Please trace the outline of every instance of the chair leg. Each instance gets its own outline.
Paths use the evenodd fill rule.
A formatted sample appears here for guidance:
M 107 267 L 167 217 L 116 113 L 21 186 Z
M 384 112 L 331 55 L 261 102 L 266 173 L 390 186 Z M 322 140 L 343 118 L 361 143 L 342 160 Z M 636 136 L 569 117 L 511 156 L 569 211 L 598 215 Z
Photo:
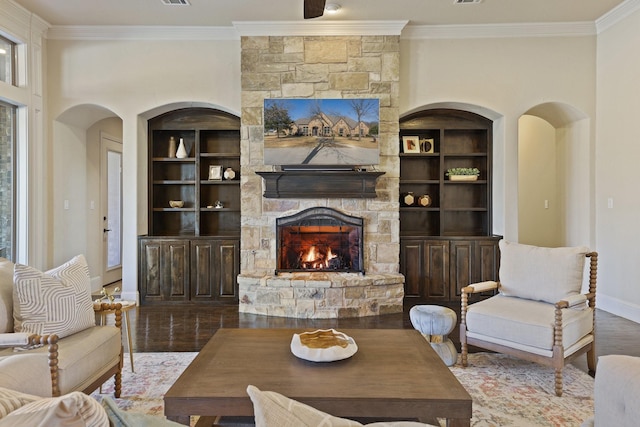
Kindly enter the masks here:
M 121 371 L 119 371 L 115 374 L 114 379 L 114 383 L 115 389 L 114 394 L 115 398 L 120 398 L 121 394 L 122 379 L 122 375 Z
M 558 397 L 562 396 L 563 390 L 563 379 L 562 368 L 556 368 L 555 371 L 555 392 Z
M 596 366 L 595 344 L 596 343 L 592 344 L 592 348 L 587 353 L 587 359 L 588 373 L 593 376 L 595 375 L 596 367 Z

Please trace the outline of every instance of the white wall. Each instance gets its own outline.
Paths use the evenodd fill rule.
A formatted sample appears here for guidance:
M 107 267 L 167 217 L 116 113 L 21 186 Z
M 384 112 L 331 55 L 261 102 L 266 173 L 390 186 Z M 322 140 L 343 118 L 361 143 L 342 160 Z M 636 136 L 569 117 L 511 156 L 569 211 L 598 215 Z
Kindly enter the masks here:
M 595 117 L 595 76 L 596 36 L 579 37 L 547 37 L 405 40 L 401 40 L 401 97 L 400 114 L 434 103 L 451 102 L 480 106 L 495 112 L 500 116 L 498 129 L 494 129 L 494 232 L 514 241 L 518 241 L 518 118 L 532 107 L 549 102 L 571 105 L 587 117 Z M 579 149 L 586 153 L 579 157 L 589 159 L 593 156 L 594 134 L 588 134 Z M 583 212 L 587 224 L 593 221 L 593 212 Z M 584 242 L 592 242 L 593 236 L 583 237 Z M 583 168 L 590 169 L 587 163 Z
M 206 104 L 240 115 L 240 41 L 75 41 L 49 40 L 47 53 L 48 65 L 46 73 L 49 85 L 48 107 L 50 119 L 48 123 L 76 106 L 84 104 L 100 105 L 122 118 L 123 157 L 123 212 L 123 298 L 135 299 L 137 290 L 137 236 L 147 232 L 146 225 L 146 120 L 140 116 L 153 117 L 149 112 L 169 104 L 186 105 L 192 103 Z M 50 249 L 56 253 L 63 243 L 56 238 Z M 78 244 L 70 244 L 74 250 L 87 249 Z M 54 146 L 60 143 L 55 135 L 51 142 Z M 73 235 L 64 238 L 74 240 Z
M 640 111 L 640 38 L 640 10 L 600 34 L 598 38 L 597 83 L 597 127 L 596 190 L 595 194 L 597 245 L 599 253 L 598 306 L 612 312 L 640 322 L 640 250 L 638 244 L 640 240 L 640 201 L 637 176 L 640 158 L 640 127 L 637 122 Z M 611 198 L 612 208 L 607 207 Z

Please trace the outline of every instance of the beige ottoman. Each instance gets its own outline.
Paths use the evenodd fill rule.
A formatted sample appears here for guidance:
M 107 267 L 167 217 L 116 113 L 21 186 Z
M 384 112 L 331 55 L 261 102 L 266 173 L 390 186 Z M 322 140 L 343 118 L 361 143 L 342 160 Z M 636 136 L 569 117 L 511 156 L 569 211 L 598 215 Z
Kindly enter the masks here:
M 457 362 L 457 351 L 452 341 L 448 338 L 448 334 L 452 332 L 456 325 L 457 321 L 457 317 L 454 311 L 448 308 L 434 305 L 416 305 L 410 309 L 409 313 L 411 322 L 414 328 L 422 334 L 446 365 L 451 366 Z

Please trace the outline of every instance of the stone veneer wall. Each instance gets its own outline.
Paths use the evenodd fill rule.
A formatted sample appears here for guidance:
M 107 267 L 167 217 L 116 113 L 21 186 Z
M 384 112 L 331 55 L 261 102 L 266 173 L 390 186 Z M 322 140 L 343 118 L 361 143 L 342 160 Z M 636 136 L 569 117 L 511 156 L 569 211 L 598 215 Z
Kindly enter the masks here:
M 240 311 L 295 317 L 330 317 L 357 316 L 402 311 L 404 277 L 399 274 L 399 208 L 398 204 L 399 152 L 399 36 L 246 36 L 241 39 L 242 50 L 241 175 L 241 271 L 239 282 Z M 375 168 L 386 173 L 377 180 L 377 199 L 264 199 L 262 178 L 254 172 L 273 170 L 272 166 L 265 166 L 263 160 L 263 102 L 265 98 L 380 98 L 380 163 Z M 365 276 L 336 273 L 293 273 L 273 277 L 276 265 L 275 218 L 317 206 L 331 207 L 351 215 L 365 217 L 364 256 Z M 337 286 L 341 291 L 332 293 L 328 290 Z

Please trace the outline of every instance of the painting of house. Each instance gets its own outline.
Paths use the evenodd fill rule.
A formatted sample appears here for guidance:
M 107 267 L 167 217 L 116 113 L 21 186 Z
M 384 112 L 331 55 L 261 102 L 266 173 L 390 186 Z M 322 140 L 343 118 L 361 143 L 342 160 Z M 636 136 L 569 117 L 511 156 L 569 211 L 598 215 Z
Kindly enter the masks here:
M 357 166 L 378 164 L 379 152 L 377 133 L 379 118 L 379 99 L 265 99 L 264 104 L 264 163 L 274 165 L 348 165 Z

